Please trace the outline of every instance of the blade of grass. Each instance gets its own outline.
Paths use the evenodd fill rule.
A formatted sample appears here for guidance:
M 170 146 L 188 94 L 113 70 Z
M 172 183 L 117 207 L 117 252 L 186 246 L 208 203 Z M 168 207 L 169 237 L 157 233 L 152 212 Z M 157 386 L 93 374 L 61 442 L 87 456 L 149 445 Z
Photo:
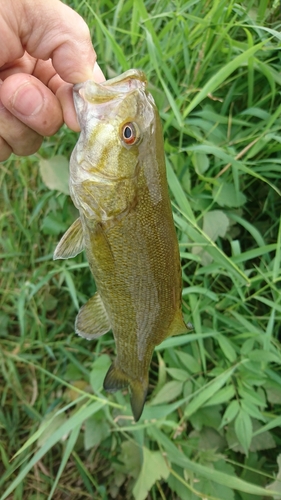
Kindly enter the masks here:
M 195 107 L 206 97 L 210 94 L 214 92 L 233 72 L 247 62 L 249 57 L 253 56 L 256 52 L 262 49 L 265 43 L 266 42 L 262 42 L 252 47 L 251 47 L 244 52 L 228 63 L 222 68 L 214 75 L 210 79 L 190 103 L 184 111 L 183 116 L 185 119 Z

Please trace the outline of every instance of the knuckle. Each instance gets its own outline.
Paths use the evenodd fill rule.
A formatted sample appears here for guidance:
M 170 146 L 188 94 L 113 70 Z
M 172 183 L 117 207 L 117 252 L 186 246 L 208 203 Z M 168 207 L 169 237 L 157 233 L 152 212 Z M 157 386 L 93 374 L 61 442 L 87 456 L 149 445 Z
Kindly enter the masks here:
M 13 152 L 12 149 L 2 137 L 0 135 L 0 162 L 3 162 L 7 160 Z

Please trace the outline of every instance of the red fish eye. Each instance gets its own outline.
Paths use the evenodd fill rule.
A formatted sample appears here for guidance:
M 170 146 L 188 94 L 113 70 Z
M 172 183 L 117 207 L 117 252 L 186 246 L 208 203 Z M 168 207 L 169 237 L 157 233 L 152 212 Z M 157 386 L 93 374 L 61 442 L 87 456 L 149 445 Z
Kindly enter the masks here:
M 127 124 L 123 125 L 122 132 L 122 138 L 125 143 L 129 145 L 132 145 L 136 143 L 138 139 L 137 129 L 133 123 L 125 123 Z

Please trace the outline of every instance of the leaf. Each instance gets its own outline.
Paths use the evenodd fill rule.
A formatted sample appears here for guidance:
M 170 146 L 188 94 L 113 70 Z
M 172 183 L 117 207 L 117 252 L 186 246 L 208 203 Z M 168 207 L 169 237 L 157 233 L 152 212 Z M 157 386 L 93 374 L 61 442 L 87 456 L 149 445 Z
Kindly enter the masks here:
M 142 466 L 142 449 L 135 441 L 132 440 L 128 441 L 124 441 L 121 445 L 121 452 L 118 457 L 121 463 L 124 463 L 121 467 L 121 471 L 125 473 L 127 477 L 129 475 L 136 479 L 137 479 L 140 474 Z
M 151 400 L 150 405 L 156 405 L 164 403 L 167 403 L 174 400 L 181 394 L 183 386 L 183 383 L 179 381 L 171 381 L 167 383 L 160 390 L 156 396 Z
M 223 416 L 220 427 L 221 428 L 226 425 L 228 425 L 236 416 L 239 410 L 239 402 L 236 400 L 232 400 L 234 401 L 231 401 L 226 410 Z
M 266 450 L 276 448 L 276 444 L 273 438 L 271 433 L 267 431 L 264 432 L 253 436 L 250 447 L 250 452 L 255 452 L 261 450 Z M 252 418 L 253 430 L 255 432 L 262 428 L 262 426 L 258 420 Z
M 267 430 L 263 430 L 263 428 L 260 423 L 257 419 L 252 419 L 253 435 L 249 448 L 249 452 L 254 452 L 262 450 L 271 449 L 275 448 L 276 446 L 275 442 L 271 434 Z M 236 452 L 245 454 L 244 448 L 241 444 L 237 442 L 237 436 L 236 436 L 233 423 L 228 426 L 226 436 L 229 447 Z
M 75 428 L 89 417 L 101 409 L 106 403 L 105 401 L 97 401 L 87 406 L 85 405 L 81 407 L 61 425 L 54 432 L 53 429 L 48 439 L 38 450 L 29 461 L 18 473 L 1 498 L 1 500 L 5 500 L 16 487 L 21 484 L 26 475 L 43 456 L 58 442 L 66 435 L 70 433 Z M 26 442 L 24 446 L 28 446 L 28 442 Z M 20 449 L 17 453 L 21 451 Z
M 98 445 L 110 435 L 110 429 L 108 424 L 105 419 L 98 419 L 98 414 L 94 416 L 87 419 L 85 423 L 84 444 L 84 449 L 89 450 L 94 447 Z M 103 416 L 104 418 L 104 413 Z
M 90 383 L 92 388 L 94 392 L 98 392 L 102 389 L 103 383 L 106 373 L 109 368 L 111 361 L 109 356 L 105 354 L 102 354 L 104 355 L 99 356 L 95 362 L 93 363 L 93 367 L 90 374 Z
M 269 380 L 264 384 L 264 389 L 265 389 L 268 401 L 273 404 L 281 404 L 281 393 L 279 383 Z
M 235 362 L 236 358 L 236 353 L 231 343 L 226 337 L 222 335 L 218 335 L 217 340 L 225 356 L 231 363 Z
M 182 382 L 184 382 L 188 379 L 189 375 L 186 371 L 181 369 L 175 368 L 166 368 L 166 372 L 175 380 Z
M 252 423 L 251 418 L 247 412 L 242 409 L 241 409 L 236 417 L 234 427 L 237 438 L 243 449 L 246 455 L 248 452 L 250 445 L 252 437 Z
M 236 208 L 244 205 L 247 200 L 245 195 L 241 192 L 237 190 L 233 184 L 224 182 L 219 184 L 214 187 L 212 195 L 217 203 L 221 206 Z
M 198 394 L 196 394 L 185 410 L 185 417 L 188 418 L 207 402 L 211 397 L 225 385 L 227 381 L 232 375 L 235 370 L 235 366 L 218 375 L 215 379 L 210 382 L 202 389 L 200 389 Z
M 69 193 L 69 184 L 68 186 L 69 178 L 69 173 L 68 162 L 67 158 L 61 155 L 57 155 L 52 158 L 48 159 L 40 158 L 39 162 L 40 172 L 43 181 L 46 186 L 50 189 L 56 190 L 68 195 Z
M 200 372 L 201 368 L 199 363 L 198 362 L 194 357 L 187 353 L 182 351 L 177 350 L 175 351 L 179 359 L 185 368 L 185 369 L 192 373 L 196 373 Z
M 252 47 L 251 47 L 223 66 L 211 77 L 200 91 L 196 95 L 186 108 L 183 114 L 184 118 L 209 94 L 215 91 L 228 77 L 232 73 L 243 64 L 248 62 L 249 58 L 254 55 L 257 51 L 261 50 L 265 42 L 265 41 Z
M 210 427 L 216 429 L 218 429 L 221 421 L 221 417 L 220 406 L 216 405 L 217 406 L 203 407 L 201 408 L 190 416 L 189 420 L 194 429 L 201 431 L 204 427 Z
M 269 484 L 266 488 L 277 492 L 280 493 L 280 495 L 275 495 L 273 496 L 274 500 L 279 500 L 281 499 L 281 454 L 277 456 L 278 472 L 275 481 Z
M 197 450 L 215 450 L 215 452 L 220 451 L 222 452 L 225 449 L 226 443 L 225 439 L 212 427 L 205 426 L 200 430 L 194 430 L 189 434 L 188 439 L 192 438 L 197 437 L 198 443 Z
M 178 498 L 180 499 L 189 500 L 194 500 L 194 496 L 192 492 L 187 488 L 190 488 L 189 484 L 185 481 L 184 476 L 185 474 L 183 469 L 175 465 L 168 479 L 168 485 L 171 490 L 176 493 Z
M 170 472 L 165 460 L 162 454 L 158 451 L 152 452 L 144 446 L 143 451 L 143 462 L 141 471 L 133 489 L 133 494 L 136 500 L 145 500 L 149 491 L 156 481 L 163 479 L 167 480 Z
M 203 218 L 203 226 L 202 230 L 205 235 L 212 241 L 216 241 L 218 237 L 225 237 L 227 231 L 229 227 L 229 220 L 225 213 L 219 210 L 214 210 L 205 214 Z M 213 258 L 208 252 L 204 251 L 204 246 L 195 246 L 191 249 L 193 254 L 200 254 L 202 265 L 207 265 L 212 262 Z
M 204 407 L 216 405 L 228 402 L 229 401 L 235 396 L 235 391 L 233 385 L 230 385 L 225 387 L 220 390 L 212 397 L 205 403 Z
M 243 480 L 228 473 L 222 472 L 195 462 L 186 457 L 182 451 L 159 429 L 155 426 L 150 426 L 147 430 L 153 439 L 158 442 L 160 447 L 165 449 L 169 461 L 174 463 L 183 468 L 187 469 L 200 477 L 204 477 L 210 479 L 216 483 L 227 486 L 227 487 L 255 495 L 264 496 L 272 491 L 268 492 L 263 488 L 252 483 Z
M 51 500 L 53 498 L 53 494 L 55 491 L 60 478 L 72 452 L 78 438 L 82 424 L 79 424 L 72 430 L 66 444 L 60 465 L 55 479 L 52 483 L 52 487 L 49 495 L 47 500 Z
M 194 166 L 195 170 L 197 174 L 201 175 L 206 171 L 208 170 L 209 166 L 209 160 L 208 156 L 204 153 L 196 152 L 195 151 L 192 155 L 191 159 Z
M 55 412 L 56 413 L 55 409 L 52 413 L 48 413 L 46 417 L 42 422 L 39 428 L 39 431 L 41 426 L 45 427 L 47 422 L 50 422 L 51 425 L 48 425 L 44 431 L 43 431 L 38 439 L 37 443 L 38 447 L 42 447 L 49 439 L 54 433 L 57 429 L 58 429 L 66 422 L 67 418 L 65 413 L 60 413 L 54 416 Z
M 64 220 L 63 219 L 62 213 L 58 212 L 52 212 L 48 214 L 43 218 L 43 219 L 41 227 L 43 234 L 48 235 L 53 235 L 57 236 L 63 232 L 64 232 L 66 228 L 65 227 L 66 225 Z

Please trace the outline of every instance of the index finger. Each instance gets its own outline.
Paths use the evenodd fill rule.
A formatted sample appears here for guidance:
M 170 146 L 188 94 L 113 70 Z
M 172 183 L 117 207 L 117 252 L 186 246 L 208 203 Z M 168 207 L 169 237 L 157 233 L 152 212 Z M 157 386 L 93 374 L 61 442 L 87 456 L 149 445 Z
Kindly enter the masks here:
M 17 3 L 19 8 L 13 10 L 11 15 L 16 16 L 16 24 L 14 19 L 10 21 L 14 29 L 17 24 L 18 32 L 17 34 L 20 39 L 22 45 L 29 54 L 37 59 L 47 60 L 51 57 L 53 66 L 62 79 L 72 84 L 82 82 L 88 79 L 92 78 L 92 72 L 96 59 L 96 55 L 92 45 L 89 29 L 84 20 L 74 11 L 69 7 L 57 0 L 35 0 L 21 0 Z

